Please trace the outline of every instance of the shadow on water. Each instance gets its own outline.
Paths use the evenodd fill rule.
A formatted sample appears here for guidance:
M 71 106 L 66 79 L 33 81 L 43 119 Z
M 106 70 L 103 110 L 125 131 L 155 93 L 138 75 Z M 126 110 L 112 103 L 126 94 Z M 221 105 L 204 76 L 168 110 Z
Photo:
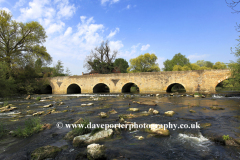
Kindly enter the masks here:
M 31 152 L 37 148 L 47 145 L 52 145 L 60 147 L 65 146 L 63 150 L 57 155 L 56 159 L 75 159 L 77 154 L 86 150 L 86 145 L 79 147 L 72 146 L 72 142 L 62 139 L 71 129 L 64 128 L 60 129 L 56 128 L 56 123 L 61 122 L 64 124 L 69 123 L 73 123 L 80 118 L 85 118 L 90 120 L 92 124 L 115 124 L 119 123 L 119 115 L 127 114 L 140 115 L 144 111 L 148 111 L 150 107 L 158 110 L 161 114 L 153 115 L 137 116 L 134 118 L 126 118 L 127 121 L 134 122 L 141 124 L 145 123 L 150 124 L 154 123 L 159 124 L 177 124 L 177 126 L 184 124 L 191 126 L 191 124 L 202 124 L 211 123 L 209 127 L 193 129 L 185 128 L 181 129 L 177 128 L 169 129 L 171 137 L 159 137 L 153 136 L 141 129 L 133 130 L 135 131 L 122 130 L 121 135 L 115 135 L 111 138 L 97 142 L 106 146 L 106 151 L 108 159 L 129 159 L 133 160 L 142 159 L 236 159 L 240 158 L 240 148 L 219 145 L 213 142 L 211 138 L 217 136 L 228 135 L 233 138 L 240 138 L 240 111 L 239 107 L 240 97 L 239 95 L 234 98 L 219 94 L 212 95 L 205 98 L 195 98 L 189 95 L 183 96 L 176 94 L 172 96 L 168 94 L 163 94 L 158 97 L 154 96 L 137 94 L 116 95 L 103 93 L 87 95 L 82 94 L 60 95 L 34 95 L 33 99 L 27 100 L 20 98 L 8 102 L 19 108 L 14 113 L 21 112 L 21 115 L 0 114 L 1 121 L 8 131 L 24 126 L 24 120 L 29 117 L 35 112 L 40 111 L 47 113 L 49 109 L 55 108 L 56 113 L 48 114 L 44 114 L 40 116 L 42 123 L 51 123 L 53 128 L 45 130 L 25 139 L 8 136 L 4 139 L 0 140 L 0 159 L 30 159 Z M 110 114 L 108 118 L 104 119 L 100 119 L 98 115 L 101 112 L 107 112 L 113 109 L 117 110 L 118 114 Z M 157 103 L 156 107 L 132 102 L 142 102 Z M 171 117 L 165 116 L 164 112 L 172 110 L 176 113 Z M 138 112 L 127 111 L 129 107 L 134 108 L 139 108 Z M 211 110 L 213 106 L 225 108 L 223 110 Z M 81 104 L 94 103 L 94 106 L 89 106 L 81 107 Z M 106 87 L 102 84 L 97 86 L 96 90 L 101 91 L 99 90 Z M 43 108 L 43 106 L 51 103 L 54 107 Z M 43 101 L 35 101 L 37 96 L 41 96 Z M 135 136 L 143 136 L 144 140 L 138 140 Z M 191 109 L 196 112 L 190 112 Z M 30 114 L 29 110 L 33 111 Z

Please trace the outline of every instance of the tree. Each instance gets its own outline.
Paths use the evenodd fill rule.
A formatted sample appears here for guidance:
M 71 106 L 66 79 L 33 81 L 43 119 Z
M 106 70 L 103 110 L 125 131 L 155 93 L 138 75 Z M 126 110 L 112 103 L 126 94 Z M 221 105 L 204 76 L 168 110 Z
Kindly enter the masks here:
M 107 74 L 112 72 L 113 68 L 113 64 L 117 54 L 117 51 L 113 51 L 111 55 L 111 51 L 107 40 L 104 44 L 104 40 L 99 47 L 96 47 L 95 49 L 91 51 L 90 55 L 86 57 L 84 67 L 87 68 L 88 71 L 95 71 L 102 74 Z
M 195 64 L 201 67 L 203 67 L 212 68 L 213 67 L 213 63 L 209 61 L 199 60 L 195 63 Z
M 213 69 L 226 69 L 228 67 L 222 62 L 217 62 L 213 65 Z
M 41 60 L 50 63 L 52 59 L 50 55 L 47 52 L 46 48 L 42 45 L 47 37 L 44 29 L 38 22 L 34 22 L 34 21 L 26 23 L 16 22 L 15 20 L 11 20 L 12 16 L 11 14 L 1 9 L 0 14 L 0 51 L 1 49 L 0 56 L 0 61 L 6 62 L 7 67 L 11 69 L 9 70 L 10 74 L 14 67 L 18 67 L 26 63 L 26 60 L 30 58 L 33 59 L 41 58 Z M 7 78 L 11 76 L 12 75 L 8 75 Z
M 117 58 L 119 59 L 116 59 L 114 63 L 114 67 L 118 67 L 119 68 L 121 73 L 127 73 L 127 68 L 129 67 L 128 63 L 125 59 L 121 58 Z
M 63 64 L 59 59 L 57 63 L 54 67 L 53 70 L 53 77 L 58 76 L 65 76 L 64 71 L 64 70 Z
M 174 66 L 177 65 L 179 65 L 183 67 L 185 65 L 190 64 L 189 59 L 185 57 L 185 56 L 180 53 L 176 54 L 175 54 L 173 58 L 171 59 L 173 60 L 168 60 L 168 58 L 165 62 L 164 60 L 164 71 L 172 71 Z
M 65 74 L 66 76 L 70 76 L 71 74 L 71 73 L 68 67 L 66 69 L 66 73 Z
M 0 95 L 1 97 L 6 96 L 8 96 L 15 92 L 15 82 L 13 78 L 14 77 L 10 77 L 7 79 L 6 77 L 8 70 L 7 64 L 4 62 L 0 62 L 0 89 L 1 87 L 0 91 Z
M 176 65 L 174 66 L 172 71 L 182 71 L 182 66 L 178 65 Z
M 135 58 L 131 59 L 130 60 L 130 66 L 127 70 L 127 71 L 132 73 L 133 72 L 159 72 L 160 70 L 160 69 L 157 63 L 156 64 L 157 56 L 154 54 L 145 53 L 144 55 L 141 55 Z
M 240 0 L 225 0 L 229 8 L 230 7 L 233 11 L 234 9 L 234 13 L 239 13 L 240 11 L 239 10 L 235 10 L 235 8 L 240 2 Z

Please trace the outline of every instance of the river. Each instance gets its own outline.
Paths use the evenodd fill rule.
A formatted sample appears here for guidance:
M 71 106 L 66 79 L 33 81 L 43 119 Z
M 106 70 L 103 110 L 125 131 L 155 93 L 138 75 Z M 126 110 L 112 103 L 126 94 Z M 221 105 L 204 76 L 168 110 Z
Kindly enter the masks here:
M 55 159 L 68 160 L 75 159 L 78 154 L 86 150 L 86 146 L 74 147 L 71 141 L 64 140 L 64 136 L 72 129 L 65 128 L 59 129 L 56 126 L 57 122 L 61 122 L 65 124 L 73 123 L 80 118 L 88 119 L 93 124 L 114 124 L 119 123 L 119 114 L 138 114 L 151 108 L 159 111 L 160 113 L 156 115 L 151 114 L 147 116 L 139 116 L 135 118 L 127 119 L 127 121 L 134 122 L 141 124 L 145 123 L 150 124 L 154 123 L 159 124 L 176 124 L 179 126 L 182 124 L 199 124 L 210 123 L 212 126 L 201 128 L 181 128 L 173 129 L 169 128 L 170 136 L 166 137 L 153 136 L 141 129 L 131 130 L 122 130 L 120 135 L 98 142 L 106 147 L 106 151 L 107 159 L 127 159 L 136 160 L 147 159 L 151 160 L 160 159 L 182 159 L 186 160 L 199 159 L 240 159 L 240 147 L 223 145 L 214 141 L 214 137 L 220 137 L 224 135 L 228 135 L 233 138 L 240 138 L 240 94 L 228 94 L 227 98 L 224 94 L 218 94 L 206 95 L 206 98 L 195 98 L 187 94 L 184 96 L 177 94 L 170 96 L 170 94 L 162 94 L 158 97 L 147 94 L 136 94 L 132 95 L 126 94 L 122 95 L 114 94 L 73 94 L 69 95 L 32 95 L 32 99 L 26 100 L 25 97 L 15 97 L 7 101 L 18 109 L 8 112 L 0 113 L 0 121 L 8 131 L 15 130 L 19 127 L 23 127 L 25 119 L 31 117 L 33 112 L 42 111 L 48 112 L 49 108 L 43 108 L 42 106 L 52 103 L 54 108 L 60 113 L 52 114 L 44 114 L 39 116 L 42 123 L 48 123 L 52 124 L 51 129 L 47 129 L 31 136 L 27 138 L 18 138 L 11 136 L 7 136 L 0 140 L 0 159 L 14 159 L 19 160 L 31 159 L 31 152 L 37 148 L 47 145 L 52 145 L 60 147 L 65 146 L 65 148 L 57 155 Z M 102 119 L 97 115 L 101 112 L 107 112 L 113 109 L 116 110 L 118 114 L 111 114 L 108 118 Z M 133 103 L 133 101 L 143 102 L 150 101 L 156 103 L 158 106 L 151 106 Z M 164 115 L 164 112 L 173 110 L 176 114 L 171 117 Z M 134 108 L 139 108 L 139 112 L 133 112 L 127 111 L 129 107 Z M 212 106 L 219 107 L 223 107 L 225 110 L 211 110 Z M 93 106 L 80 107 L 84 103 L 94 103 Z M 49 98 L 41 101 L 35 99 L 40 96 L 43 100 L 45 96 Z M 144 140 L 138 140 L 135 136 L 143 136 Z M 98 96 L 102 100 L 95 100 Z M 63 105 L 57 105 L 62 101 Z M 194 109 L 195 113 L 189 112 Z M 0 100 L 0 105 L 4 102 Z M 15 114 L 21 112 L 21 115 Z

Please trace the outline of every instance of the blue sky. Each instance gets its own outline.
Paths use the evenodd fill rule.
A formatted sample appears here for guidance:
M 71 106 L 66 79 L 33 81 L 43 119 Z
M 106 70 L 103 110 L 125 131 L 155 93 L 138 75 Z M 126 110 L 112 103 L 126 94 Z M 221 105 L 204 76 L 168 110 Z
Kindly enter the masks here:
M 104 40 L 108 40 L 112 50 L 118 50 L 117 58 L 123 58 L 128 61 L 133 58 L 145 53 L 153 53 L 157 54 L 159 67 L 163 69 L 163 62 L 168 59 L 172 59 L 173 56 L 179 52 L 189 58 L 191 63 L 201 60 L 207 60 L 213 62 L 221 61 L 228 64 L 231 60 L 235 61 L 236 57 L 231 53 L 230 48 L 234 47 L 238 44 L 237 40 L 240 34 L 235 30 L 236 23 L 240 23 L 239 18 L 239 14 L 233 14 L 231 9 L 227 5 L 224 0 L 10 0 L 0 0 L 0 8 L 11 12 L 15 20 L 23 22 L 34 21 L 38 21 L 45 29 L 48 36 L 45 45 L 49 53 L 53 58 L 53 66 L 59 59 L 63 62 L 65 69 L 68 67 L 73 75 L 80 75 L 87 70 L 83 66 L 85 57 L 90 54 L 90 51 L 100 44 Z

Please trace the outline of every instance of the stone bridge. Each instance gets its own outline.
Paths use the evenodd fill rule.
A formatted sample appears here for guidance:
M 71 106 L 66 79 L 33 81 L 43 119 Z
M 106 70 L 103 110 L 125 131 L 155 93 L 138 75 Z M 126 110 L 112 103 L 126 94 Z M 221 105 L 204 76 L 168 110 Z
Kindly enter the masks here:
M 106 88 L 108 88 L 109 93 L 121 93 L 130 92 L 130 89 L 133 84 L 137 85 L 139 88 L 139 93 L 161 93 L 170 91 L 173 85 L 177 84 L 181 84 L 185 88 L 186 92 L 214 92 L 217 85 L 222 81 L 229 78 L 230 74 L 230 69 L 219 69 L 217 70 L 204 70 L 182 71 L 174 71 L 154 72 L 132 73 L 125 73 L 105 74 L 89 75 L 73 76 L 57 77 L 49 78 L 50 84 L 45 90 L 50 92 L 50 90 L 52 94 L 58 94 L 81 93 L 98 93 L 106 91 Z

